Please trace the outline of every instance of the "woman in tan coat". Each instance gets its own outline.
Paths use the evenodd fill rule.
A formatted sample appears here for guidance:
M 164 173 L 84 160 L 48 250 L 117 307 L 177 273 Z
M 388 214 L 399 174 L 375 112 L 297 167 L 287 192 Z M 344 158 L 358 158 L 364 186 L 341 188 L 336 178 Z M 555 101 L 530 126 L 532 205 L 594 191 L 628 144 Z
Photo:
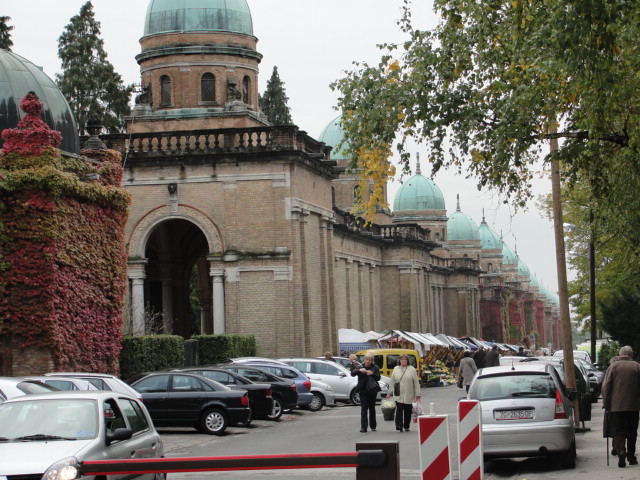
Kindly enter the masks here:
M 399 385 L 399 394 L 394 396 L 396 404 L 395 420 L 397 432 L 402 432 L 404 426 L 404 431 L 409 431 L 410 427 L 412 412 L 412 404 L 419 401 L 421 395 L 420 386 L 416 369 L 408 363 L 408 357 L 405 353 L 399 356 L 399 364 L 394 369 L 391 376 L 391 382 L 389 386 L 389 393 L 386 398 L 388 399 L 394 390 L 395 385 Z
M 467 393 L 468 393 L 470 384 L 472 383 L 472 380 L 477 370 L 477 367 L 472 357 L 470 351 L 465 351 L 464 356 L 460 363 L 460 374 L 463 378 L 463 384 L 465 387 Z

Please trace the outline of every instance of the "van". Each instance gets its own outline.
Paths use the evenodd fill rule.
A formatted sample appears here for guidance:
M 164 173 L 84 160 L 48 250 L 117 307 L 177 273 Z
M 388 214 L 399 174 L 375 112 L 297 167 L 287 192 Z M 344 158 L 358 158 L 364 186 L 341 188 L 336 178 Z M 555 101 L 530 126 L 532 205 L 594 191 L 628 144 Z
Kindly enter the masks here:
M 421 359 L 417 351 L 410 349 L 396 349 L 391 348 L 387 349 L 369 349 L 356 352 L 356 355 L 361 363 L 364 361 L 365 354 L 370 353 L 374 356 L 374 362 L 380 369 L 380 374 L 390 377 L 395 366 L 399 364 L 399 359 L 400 355 L 405 354 L 408 356 L 409 364 L 416 368 L 419 381 L 421 378 L 422 370 Z

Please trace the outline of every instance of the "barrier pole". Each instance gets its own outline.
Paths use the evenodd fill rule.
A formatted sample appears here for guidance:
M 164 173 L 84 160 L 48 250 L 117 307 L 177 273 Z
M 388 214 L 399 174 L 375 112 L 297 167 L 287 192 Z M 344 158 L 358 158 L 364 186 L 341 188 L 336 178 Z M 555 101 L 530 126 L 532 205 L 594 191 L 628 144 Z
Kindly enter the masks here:
M 459 480 L 482 480 L 484 477 L 484 465 L 482 443 L 482 412 L 480 402 L 475 400 L 462 400 L 458 402 L 458 446 Z
M 419 437 L 420 444 L 419 449 L 420 458 L 421 478 L 424 480 L 451 480 L 450 442 L 449 433 L 449 424 L 447 415 L 423 415 L 418 417 Z

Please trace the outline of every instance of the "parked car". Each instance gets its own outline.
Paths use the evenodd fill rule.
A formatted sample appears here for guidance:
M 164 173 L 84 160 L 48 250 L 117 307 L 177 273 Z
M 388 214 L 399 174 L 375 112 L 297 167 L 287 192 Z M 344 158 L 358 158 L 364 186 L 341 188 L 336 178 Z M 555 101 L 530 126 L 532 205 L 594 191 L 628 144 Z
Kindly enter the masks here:
M 335 406 L 335 395 L 331 386 L 318 380 L 310 379 L 311 383 L 311 392 L 313 395 L 313 399 L 307 408 L 312 411 L 320 411 L 325 405 L 330 406 Z
M 94 391 L 57 391 L 48 393 L 17 397 L 0 404 L 0 439 L 0 478 L 11 478 L 60 480 L 76 478 L 80 463 L 88 460 L 160 458 L 164 456 L 162 439 L 155 430 L 152 422 L 145 408 L 136 398 L 114 392 Z M 164 474 L 147 474 L 136 477 L 141 479 L 156 480 L 164 478 Z
M 281 358 L 280 360 L 294 367 L 305 374 L 313 380 L 319 380 L 328 384 L 332 387 L 337 401 L 346 402 L 351 402 L 357 405 L 360 405 L 359 393 L 355 390 L 358 383 L 358 378 L 350 374 L 350 370 L 334 362 L 315 358 Z M 379 383 L 382 390 L 378 394 L 378 401 L 388 393 L 388 384 L 380 379 Z
M 278 420 L 282 415 L 284 411 L 294 408 L 298 405 L 298 396 L 297 385 L 294 380 L 280 377 L 266 370 L 262 369 L 262 365 L 258 366 L 254 366 L 243 364 L 222 364 L 217 366 L 219 367 L 228 370 L 256 382 L 269 383 L 272 389 L 273 404 L 273 409 L 271 414 L 268 418 L 272 420 Z
M 230 359 L 232 363 L 241 363 L 250 364 L 248 363 L 256 364 L 260 363 L 269 364 L 275 364 L 286 365 L 278 360 L 265 357 L 238 357 L 236 358 L 232 358 Z
M 207 434 L 221 435 L 230 424 L 249 423 L 251 414 L 249 398 L 246 390 L 233 390 L 219 383 L 199 375 L 179 372 L 159 372 L 157 373 L 143 373 L 129 379 L 130 385 L 142 394 L 143 401 L 156 427 L 193 427 Z
M 263 362 L 259 363 L 242 363 L 242 365 L 250 365 L 264 370 L 272 374 L 282 378 L 294 380 L 297 388 L 298 397 L 297 402 L 297 406 L 301 408 L 307 408 L 314 398 L 311 392 L 311 383 L 309 378 L 304 374 L 295 368 L 283 362 L 275 361 L 272 363 Z
M 348 357 L 333 356 L 333 361 L 343 366 L 349 370 L 351 366 L 351 362 Z M 315 357 L 319 359 L 325 360 L 325 359 L 324 355 L 323 357 Z
M 102 373 L 74 372 L 54 372 L 45 374 L 45 376 L 68 377 L 80 378 L 88 381 L 100 390 L 117 392 L 133 396 L 141 400 L 142 398 L 139 392 L 132 388 L 122 380 L 114 375 Z
M 59 390 L 65 391 L 84 390 L 100 390 L 89 382 L 83 379 L 71 377 L 66 377 L 64 378 L 60 377 L 34 376 L 28 376 L 27 379 L 39 381 L 52 386 Z
M 576 451 L 575 436 L 571 404 L 556 369 L 550 363 L 534 362 L 522 362 L 511 366 L 492 367 L 481 369 L 477 372 L 469 391 L 470 398 L 480 401 L 482 413 L 482 432 L 483 450 L 485 458 L 509 458 L 543 456 L 553 456 L 558 458 L 565 468 L 575 468 Z
M 576 358 L 580 358 L 588 362 L 589 363 L 593 363 L 590 355 L 587 351 L 579 350 L 573 350 L 573 355 L 574 359 Z M 562 350 L 558 350 L 554 352 L 553 356 L 556 357 L 564 357 L 564 351 Z
M 578 362 L 583 366 L 587 373 L 589 382 L 591 395 L 591 399 L 592 403 L 596 403 L 601 393 L 602 388 L 602 384 L 605 376 L 605 372 L 601 370 L 594 364 L 592 364 L 578 357 L 575 362 Z
M 9 399 L 25 395 L 39 393 L 46 393 L 59 390 L 56 388 L 45 384 L 36 380 L 29 380 L 22 377 L 0 377 L 0 403 L 1 403 Z
M 232 371 L 221 368 L 209 367 L 195 367 L 191 368 L 179 369 L 183 372 L 198 374 L 222 384 L 232 389 L 242 389 L 248 392 L 252 416 L 252 418 L 272 418 L 274 406 L 271 383 L 257 383 Z

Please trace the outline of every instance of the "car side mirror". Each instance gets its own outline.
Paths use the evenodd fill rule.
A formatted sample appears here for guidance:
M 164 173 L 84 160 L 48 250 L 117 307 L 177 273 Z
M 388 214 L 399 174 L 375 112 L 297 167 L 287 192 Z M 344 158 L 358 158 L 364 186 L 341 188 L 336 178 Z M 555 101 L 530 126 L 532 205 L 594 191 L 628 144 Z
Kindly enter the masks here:
M 346 374 L 343 372 L 339 372 L 339 376 L 342 377 L 346 377 Z
M 112 433 L 106 435 L 106 440 L 107 446 L 117 441 L 127 440 L 132 438 L 132 430 L 128 428 L 118 428 Z

